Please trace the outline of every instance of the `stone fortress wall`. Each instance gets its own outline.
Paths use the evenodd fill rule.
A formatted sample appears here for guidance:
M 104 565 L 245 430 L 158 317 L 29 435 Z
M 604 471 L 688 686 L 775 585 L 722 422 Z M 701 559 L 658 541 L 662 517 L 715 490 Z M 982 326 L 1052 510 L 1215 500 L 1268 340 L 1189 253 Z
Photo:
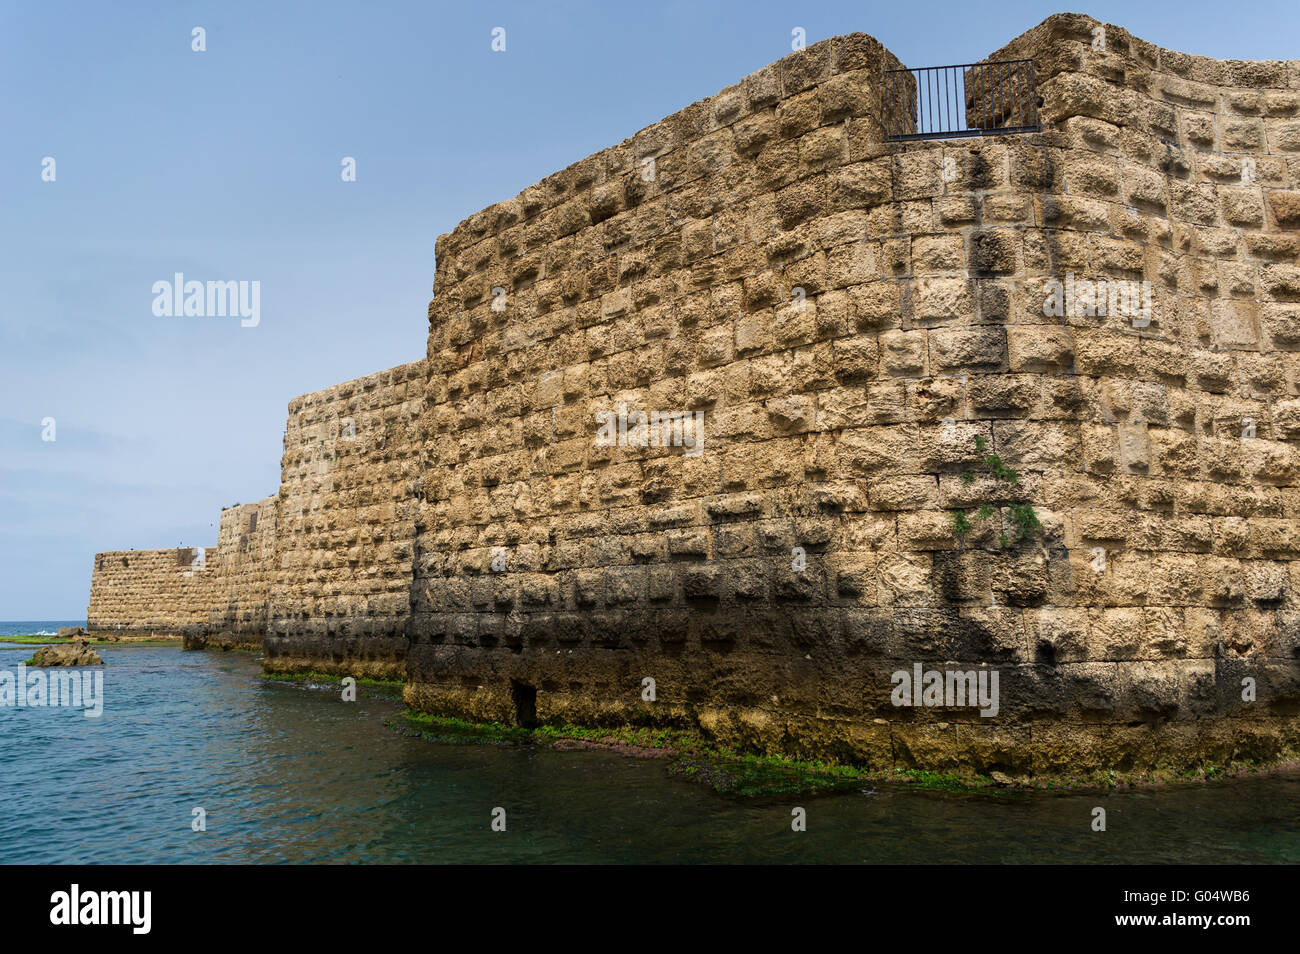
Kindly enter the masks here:
M 537 718 L 572 722 L 698 720 L 728 743 L 756 719 L 781 728 L 764 743 L 811 730 L 827 694 L 862 700 L 867 674 L 826 676 L 838 647 L 840 606 L 826 592 L 828 573 L 859 571 L 845 562 L 873 517 L 846 520 L 835 495 L 856 491 L 836 481 L 836 435 L 817 416 L 818 389 L 866 402 L 878 345 L 854 309 L 897 310 L 893 283 L 872 285 L 875 248 L 863 240 L 866 218 L 851 211 L 862 184 L 839 169 L 882 138 L 879 75 L 899 63 L 870 37 L 856 35 L 816 44 L 467 220 L 439 242 L 430 324 L 425 488 L 411 632 L 409 702 L 418 709 L 513 720 L 519 695 L 534 701 Z M 696 447 L 659 434 L 650 446 L 598 446 L 597 413 L 689 411 Z M 790 570 L 795 546 L 811 556 L 804 572 Z M 657 700 L 642 703 L 642 679 L 656 679 Z M 808 292 L 802 309 L 791 302 L 794 285 Z
M 873 764 L 1050 773 L 1294 757 L 1300 747 L 1300 524 L 1296 524 L 1300 371 L 1300 62 L 1218 61 L 1164 50 L 1082 15 L 1055 15 L 990 57 L 1034 60 L 1042 131 L 964 140 L 887 142 L 882 72 L 901 64 L 862 33 L 817 43 L 476 215 L 439 239 L 426 359 L 291 403 L 271 569 L 242 574 L 248 588 L 268 579 L 266 668 L 407 676 L 407 703 L 427 712 L 506 720 L 695 725 L 728 746 Z M 915 668 L 997 673 L 1000 696 L 996 716 L 970 706 L 896 706 L 894 673 Z M 358 426 L 348 441 L 314 432 L 350 415 Z
M 221 560 L 216 547 L 117 551 L 98 553 L 94 558 L 87 628 L 90 633 L 103 636 L 168 636 L 207 627 L 211 609 L 218 598 Z
M 259 648 L 266 628 L 266 608 L 275 556 L 277 497 L 267 497 L 256 503 L 225 508 L 221 514 L 216 547 L 105 552 L 95 556 L 87 628 L 92 634 L 183 636 L 187 648 Z
M 880 70 L 896 64 L 872 39 L 858 35 L 821 42 L 466 221 L 440 243 L 430 331 L 425 508 L 412 609 L 409 703 L 433 711 L 509 720 L 525 702 L 540 720 L 698 722 L 723 742 L 770 751 L 836 755 L 870 763 L 1052 771 L 1293 750 L 1296 740 L 1295 459 L 1297 194 L 1300 76 L 1296 63 L 1224 63 L 1163 51 L 1086 17 L 1056 16 L 990 58 L 1036 60 L 1043 132 L 963 141 L 884 143 Z M 998 668 L 1000 712 L 892 705 L 892 672 L 939 668 Z M 594 447 L 595 413 L 624 405 L 643 412 L 679 408 L 705 413 L 702 454 L 671 447 Z M 1140 327 L 1125 315 L 1047 314 L 1049 281 L 1150 281 L 1153 316 Z M 1043 529 L 1017 543 L 1011 507 L 1027 503 Z M 1014 486 L 984 473 L 989 452 L 1019 472 Z M 953 510 L 995 507 L 959 537 Z M 1241 701 L 1244 677 L 1259 684 L 1255 702 Z M 656 701 L 643 700 L 644 678 L 655 679 Z
M 418 421 L 424 400 L 423 360 L 295 398 L 288 406 L 280 494 L 222 510 L 217 546 L 206 548 L 206 567 L 189 576 L 190 549 L 99 554 L 96 558 L 88 617 L 91 631 L 181 635 L 187 648 L 265 649 L 268 670 L 349 673 L 379 678 L 403 678 L 419 471 Z
M 223 510 L 220 517 L 217 549 L 221 559 L 221 575 L 216 585 L 218 602 L 210 612 L 207 628 L 193 630 L 186 643 L 191 648 L 254 648 L 261 645 L 267 622 L 267 603 L 277 540 L 277 497 L 271 496 L 251 504 L 236 505 Z
M 279 530 L 270 596 L 265 665 L 273 671 L 308 670 L 382 678 L 404 678 L 418 491 L 421 478 L 419 425 L 425 390 L 425 362 L 421 360 L 297 398 L 290 404 L 278 504 Z

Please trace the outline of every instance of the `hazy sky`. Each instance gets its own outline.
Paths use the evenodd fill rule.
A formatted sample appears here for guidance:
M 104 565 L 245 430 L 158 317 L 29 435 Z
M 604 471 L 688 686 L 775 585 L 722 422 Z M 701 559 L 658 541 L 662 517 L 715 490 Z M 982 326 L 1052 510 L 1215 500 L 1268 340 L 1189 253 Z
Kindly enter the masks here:
M 457 4 L 360 2 L 4 2 L 0 8 L 0 469 L 0 619 L 84 618 L 94 551 L 215 544 L 219 508 L 276 493 L 286 404 L 293 396 L 422 357 L 436 237 L 479 210 L 788 54 L 792 28 L 803 27 L 809 43 L 845 32 L 868 31 L 912 67 L 976 61 L 1057 10 L 1041 3 L 707 2 Z M 1300 57 L 1300 3 L 1092 3 L 1082 10 L 1162 46 L 1226 59 Z M 155 317 L 153 285 L 179 272 L 188 279 L 260 281 L 260 320 Z M 344 156 L 356 158 L 357 182 L 340 180 Z M 492 29 L 506 28 L 506 52 L 491 51 Z M 206 52 L 191 50 L 193 27 L 206 30 Z M 45 156 L 54 158 L 55 181 L 41 180 Z M 55 419 L 55 441 L 42 440 L 44 418 Z

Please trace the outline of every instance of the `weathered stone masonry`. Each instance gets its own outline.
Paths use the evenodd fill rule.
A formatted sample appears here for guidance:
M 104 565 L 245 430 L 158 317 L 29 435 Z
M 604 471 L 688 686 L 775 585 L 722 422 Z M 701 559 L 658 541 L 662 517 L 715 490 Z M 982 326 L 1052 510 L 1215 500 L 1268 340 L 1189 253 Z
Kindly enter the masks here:
M 111 551 L 95 554 L 86 628 L 92 633 L 115 635 L 170 635 L 207 627 L 211 609 L 218 597 L 221 563 L 217 548 L 203 548 L 203 560 L 199 562 L 199 548 Z
M 280 527 L 265 649 L 267 668 L 348 673 L 379 678 L 404 678 L 416 526 L 416 497 L 421 476 L 420 413 L 424 403 L 425 364 L 422 360 L 295 399 L 290 406 L 278 502 Z
M 990 57 L 1036 61 L 1042 132 L 957 141 L 885 142 L 881 71 L 900 64 L 861 33 L 817 43 L 470 218 L 439 240 L 426 360 L 299 399 L 291 404 L 266 617 L 266 667 L 407 674 L 407 703 L 428 711 L 488 718 L 696 725 L 725 744 L 872 764 L 1050 773 L 1292 757 L 1300 746 L 1300 547 L 1296 453 L 1300 424 L 1300 62 L 1217 61 L 1159 49 L 1087 16 L 1056 15 Z M 925 669 L 997 669 L 1000 711 L 891 705 L 892 672 Z M 702 412 L 702 447 L 600 446 L 596 415 L 624 406 L 640 412 Z M 1149 282 L 1151 318 L 1044 309 L 1054 281 Z M 328 440 L 314 459 L 309 428 L 361 413 L 355 440 Z M 1011 506 L 1030 504 L 1043 529 L 1017 542 Z M 986 474 L 988 452 L 1020 473 L 1014 486 Z M 953 512 L 993 508 L 959 536 Z
M 238 505 L 222 510 L 216 547 L 107 552 L 95 555 L 87 628 L 98 635 L 183 635 L 191 648 L 250 648 L 260 646 L 266 627 L 266 605 L 276 540 L 276 497 L 268 497 L 254 504 Z
M 418 420 L 425 390 L 423 360 L 293 399 L 285 432 L 280 494 L 222 511 L 217 548 L 206 548 L 206 565 L 180 591 L 175 568 L 189 551 L 143 551 L 160 556 L 135 563 L 131 575 L 107 554 L 98 554 L 92 588 L 88 627 L 95 631 L 181 633 L 190 648 L 246 648 L 265 645 L 268 667 L 398 678 L 403 677 L 415 522 L 414 496 L 419 474 Z

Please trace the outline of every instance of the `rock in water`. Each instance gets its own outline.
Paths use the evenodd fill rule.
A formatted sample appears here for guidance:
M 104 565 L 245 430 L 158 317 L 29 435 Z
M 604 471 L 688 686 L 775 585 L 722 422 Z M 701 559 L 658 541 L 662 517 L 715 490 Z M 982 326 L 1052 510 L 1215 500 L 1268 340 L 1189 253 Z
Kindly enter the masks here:
M 84 636 L 85 632 L 81 626 L 74 627 L 60 627 L 57 632 L 58 638 L 74 638 Z
M 26 666 L 43 667 L 103 665 L 103 660 L 85 638 L 77 638 L 69 643 L 42 647 L 26 662 Z

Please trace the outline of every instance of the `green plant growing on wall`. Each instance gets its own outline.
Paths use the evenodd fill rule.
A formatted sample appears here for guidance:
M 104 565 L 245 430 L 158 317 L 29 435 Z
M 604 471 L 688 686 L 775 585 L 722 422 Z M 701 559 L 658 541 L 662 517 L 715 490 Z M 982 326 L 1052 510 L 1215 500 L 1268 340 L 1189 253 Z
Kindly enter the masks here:
M 983 457 L 983 464 L 988 471 L 995 476 L 1011 484 L 1017 484 L 1019 480 L 1018 472 L 1007 467 L 999 456 L 990 454 Z M 976 436 L 975 441 L 977 451 L 984 452 L 988 447 L 987 440 L 981 436 Z
M 1033 536 L 1042 529 L 1042 525 L 1032 505 L 1025 503 L 1008 505 L 1008 517 L 1014 530 L 1013 534 L 1004 533 L 1000 534 L 1000 545 L 1005 547 Z M 989 447 L 987 439 L 981 436 L 975 436 L 975 450 L 982 455 L 981 465 L 984 472 L 1009 486 L 1019 485 L 1019 473 L 1015 469 L 1008 467 L 999 455 L 988 453 Z M 973 510 L 959 509 L 948 512 L 955 535 L 960 539 L 965 538 L 975 527 L 975 521 L 987 521 L 997 514 L 998 508 L 991 503 L 985 503 Z M 973 485 L 979 477 L 973 470 L 965 470 L 961 475 L 962 484 Z
M 1027 504 L 1010 505 L 1009 512 L 1012 522 L 1016 528 L 1016 539 L 1019 540 L 1031 536 L 1043 527 L 1032 506 Z

